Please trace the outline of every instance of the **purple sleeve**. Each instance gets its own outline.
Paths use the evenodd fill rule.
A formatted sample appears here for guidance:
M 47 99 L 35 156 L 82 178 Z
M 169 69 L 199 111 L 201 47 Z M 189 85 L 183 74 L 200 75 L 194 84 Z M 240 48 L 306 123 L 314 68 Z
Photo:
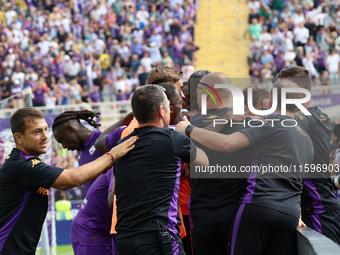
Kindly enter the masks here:
M 113 169 L 110 169 L 110 172 L 109 170 L 107 174 L 108 188 L 108 193 L 111 192 L 112 192 L 113 188 L 113 179 L 114 175 L 113 173 Z
M 120 127 L 119 127 L 112 132 L 106 136 L 105 141 L 105 145 L 107 149 L 111 149 L 112 148 L 116 145 L 117 141 L 121 139 L 121 134 L 126 127 L 127 126 L 122 126 Z

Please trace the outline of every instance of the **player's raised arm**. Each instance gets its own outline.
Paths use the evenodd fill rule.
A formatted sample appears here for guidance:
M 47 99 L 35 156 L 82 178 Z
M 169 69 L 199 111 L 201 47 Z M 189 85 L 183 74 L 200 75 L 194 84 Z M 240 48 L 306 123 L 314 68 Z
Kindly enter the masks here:
M 132 137 L 127 140 L 111 149 L 108 153 L 102 156 L 94 161 L 73 170 L 66 169 L 63 171 L 52 185 L 52 187 L 63 190 L 66 190 L 70 188 L 79 186 L 95 178 L 100 175 L 104 171 L 111 168 L 116 160 L 120 159 L 122 157 L 127 153 L 134 148 L 134 144 L 136 140 L 136 137 Z
M 124 125 L 128 125 L 134 117 L 133 113 L 132 112 L 128 114 L 125 117 L 119 121 L 115 123 L 109 127 L 100 135 L 95 144 L 96 149 L 101 152 L 105 152 L 109 151 L 110 148 L 107 148 L 105 143 L 105 139 L 108 135 L 119 127 Z

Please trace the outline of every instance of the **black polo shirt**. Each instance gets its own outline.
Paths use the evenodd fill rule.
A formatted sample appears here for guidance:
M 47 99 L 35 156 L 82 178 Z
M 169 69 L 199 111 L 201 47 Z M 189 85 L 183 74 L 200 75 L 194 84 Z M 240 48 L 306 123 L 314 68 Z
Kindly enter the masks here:
M 340 204 L 334 192 L 330 177 L 331 176 L 330 171 L 322 171 L 318 172 L 316 171 L 312 173 L 306 173 L 301 199 L 301 207 L 303 215 L 305 214 L 318 214 L 337 209 L 340 209 Z M 305 115 L 301 112 L 297 112 L 295 115 L 295 119 L 304 130 L 308 133 L 312 140 L 314 149 L 313 167 L 319 167 L 329 166 L 331 131 L 331 122 L 329 117 L 319 109 L 316 107 L 307 108 L 311 115 Z
M 19 254 L 30 254 L 34 255 L 40 236 L 42 227 L 48 208 L 48 190 L 61 173 L 63 169 L 47 165 L 41 161 L 38 157 L 26 155 L 18 149 L 14 148 L 11 153 L 6 159 L 4 164 L 0 170 L 0 254 L 8 254 L 12 255 Z
M 213 179 L 214 175 L 208 176 L 212 178 L 196 178 L 192 174 L 191 179 L 190 211 L 194 227 L 198 227 L 230 221 L 231 221 L 234 212 L 245 190 L 247 178 L 249 174 L 244 174 L 228 172 L 223 174 L 223 178 L 219 174 Z M 202 148 L 209 158 L 209 165 L 213 166 L 217 165 L 222 166 L 235 166 L 238 172 L 241 166 L 246 166 L 250 165 L 251 148 L 249 147 L 230 153 L 224 153 L 211 150 L 199 144 L 195 144 L 199 147 Z M 192 125 L 203 128 L 211 124 L 214 119 L 222 118 L 226 111 L 226 109 L 207 109 L 207 115 L 197 114 L 190 119 Z M 220 133 L 225 134 L 231 134 L 242 129 L 244 125 L 234 125 L 232 126 L 226 125 Z M 244 178 L 235 178 L 239 176 Z
M 254 149 L 251 162 L 251 166 L 257 167 L 260 171 L 253 171 L 248 180 L 247 191 L 243 199 L 242 203 L 247 204 L 253 204 L 270 208 L 293 216 L 299 219 L 300 213 L 300 197 L 304 173 L 304 168 L 300 170 L 300 166 L 312 163 L 314 152 L 311 139 L 305 131 L 300 126 L 290 127 L 284 127 L 294 125 L 291 117 L 278 114 L 273 114 L 259 118 L 266 124 L 262 126 L 258 121 L 260 127 L 251 127 L 240 131 L 248 136 L 250 142 Z M 282 168 L 283 170 L 267 172 L 262 171 L 264 167 L 271 167 Z M 271 119 L 275 119 L 279 121 L 267 121 Z M 281 121 L 285 121 L 283 126 Z
M 135 144 L 135 148 L 128 153 L 116 162 L 114 170 L 116 179 L 117 211 L 117 240 L 124 238 L 129 238 L 140 235 L 146 236 L 158 233 L 158 222 L 160 227 L 169 230 L 173 240 L 180 238 L 179 194 L 179 190 L 181 173 L 181 161 L 190 163 L 190 158 L 196 159 L 196 148 L 188 137 L 181 133 L 169 128 L 148 127 L 136 128 L 129 136 L 118 142 L 118 144 L 132 136 L 137 136 L 138 138 Z

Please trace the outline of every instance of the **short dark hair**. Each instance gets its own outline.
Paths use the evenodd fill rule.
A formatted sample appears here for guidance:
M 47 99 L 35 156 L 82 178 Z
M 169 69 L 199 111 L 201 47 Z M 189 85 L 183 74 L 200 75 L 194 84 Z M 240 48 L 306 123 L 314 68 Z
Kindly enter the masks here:
M 153 84 L 149 84 L 151 85 L 146 85 L 139 88 L 135 91 L 133 95 L 131 100 L 132 110 L 136 119 L 140 123 L 147 123 L 151 121 L 155 120 L 158 109 L 162 104 L 165 108 L 165 103 L 164 88 Z
M 268 90 L 264 88 L 261 88 L 253 86 L 249 86 L 243 90 L 244 100 L 244 104 L 247 105 L 248 105 L 248 88 L 251 87 L 252 89 L 252 100 L 253 106 L 257 105 L 258 103 L 263 101 L 263 99 L 268 98 L 270 98 L 270 95 Z
M 188 80 L 188 87 L 190 99 L 189 98 L 190 106 L 190 110 L 193 111 L 198 111 L 197 98 L 197 92 L 196 90 L 201 79 L 208 74 L 212 73 L 211 72 L 207 70 L 197 70 L 193 73 L 192 73 Z
M 272 89 L 273 91 L 273 88 L 277 88 L 277 108 L 281 109 L 281 92 L 282 88 L 286 88 L 289 87 L 293 88 L 297 88 L 299 87 L 297 84 L 290 80 L 278 80 L 274 85 Z M 292 93 L 287 93 L 286 96 L 287 99 L 301 99 L 302 97 L 302 93 L 296 92 L 294 93 L 290 92 Z M 296 105 L 294 104 L 287 104 L 286 106 L 286 110 L 290 112 L 294 112 L 298 109 Z
M 175 86 L 171 84 L 167 83 L 161 83 L 156 85 L 163 87 L 165 89 L 164 93 L 165 93 L 169 101 L 173 101 L 171 100 L 176 96 L 176 92 L 177 90 Z
M 277 76 L 278 79 L 288 79 L 292 81 L 297 84 L 297 85 L 310 91 L 311 91 L 312 85 L 312 81 L 311 79 L 309 70 L 303 67 L 299 66 L 290 66 L 292 67 L 285 68 L 281 70 Z
M 45 117 L 44 113 L 39 110 L 35 108 L 29 107 L 25 107 L 27 108 L 21 108 L 16 111 L 10 118 L 10 122 L 11 130 L 13 135 L 16 133 L 24 134 L 27 128 L 26 124 L 26 120 L 31 121 L 35 120 L 36 119 L 45 119 Z

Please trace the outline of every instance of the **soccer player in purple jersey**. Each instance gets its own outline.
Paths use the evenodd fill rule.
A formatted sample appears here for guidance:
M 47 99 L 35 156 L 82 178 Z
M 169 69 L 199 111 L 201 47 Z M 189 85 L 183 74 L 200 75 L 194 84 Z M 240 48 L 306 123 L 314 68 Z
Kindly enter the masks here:
M 113 172 L 111 168 L 106 174 L 100 176 L 96 179 L 84 184 L 85 198 L 81 206 L 77 215 L 73 221 L 71 229 L 71 237 L 73 249 L 75 254 L 116 254 L 114 236 L 110 234 L 110 227 L 112 215 L 112 210 L 109 206 L 107 196 L 112 190 Z M 68 111 L 61 114 L 56 117 L 52 126 L 55 139 L 65 148 L 69 150 L 75 150 L 79 151 L 79 157 L 78 161 L 80 166 L 93 161 L 105 153 L 96 150 L 94 144 L 102 132 L 98 130 L 91 131 L 79 121 L 84 120 L 91 126 L 95 128 L 101 125 L 95 122 L 95 118 L 100 114 L 87 110 L 81 111 Z M 115 127 L 125 124 L 125 119 L 115 123 Z

